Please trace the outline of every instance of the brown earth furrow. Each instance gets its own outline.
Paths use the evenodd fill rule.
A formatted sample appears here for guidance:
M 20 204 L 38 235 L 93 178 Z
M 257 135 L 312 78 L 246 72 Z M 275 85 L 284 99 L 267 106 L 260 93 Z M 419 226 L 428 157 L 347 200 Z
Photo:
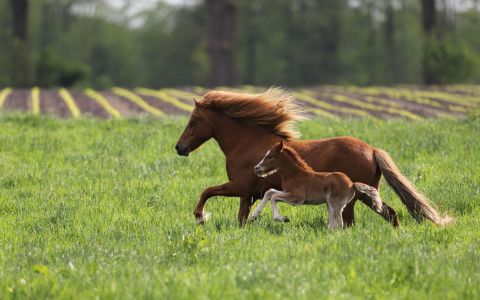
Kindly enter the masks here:
M 4 104 L 1 110 L 10 111 L 31 112 L 32 108 L 31 93 L 31 89 L 15 89 L 6 99 Z
M 122 116 L 124 117 L 128 117 L 143 114 L 148 114 L 148 112 L 143 109 L 129 100 L 125 98 L 108 91 L 103 91 L 105 92 L 101 92 L 102 96 L 109 102 L 112 107 L 119 111 Z
M 82 91 L 70 90 L 71 95 L 81 112 L 81 115 L 104 118 L 106 119 L 110 117 L 109 113 L 103 109 L 103 107 L 94 100 L 89 97 Z
M 311 116 L 315 116 L 315 114 L 311 112 L 310 113 L 311 109 L 317 109 L 322 110 L 337 116 L 341 118 L 350 118 L 353 116 L 352 115 L 341 112 L 337 110 L 325 109 L 327 108 L 320 107 L 308 102 L 303 101 L 299 99 L 297 99 L 297 102 L 299 102 Z
M 189 113 L 181 109 L 180 109 L 173 105 L 163 101 L 157 97 L 145 95 L 137 93 L 134 93 L 137 95 L 150 105 L 160 110 L 166 114 L 167 115 L 188 115 Z
M 423 117 L 435 117 L 441 114 L 451 114 L 461 116 L 464 114 L 458 112 L 454 112 L 449 109 L 449 105 L 453 104 L 444 101 L 440 101 L 434 100 L 435 102 L 439 102 L 440 107 L 431 106 L 427 104 L 422 104 L 407 100 L 403 97 L 393 97 L 387 93 L 380 92 L 378 95 L 363 94 L 360 92 L 354 94 L 361 98 L 364 97 L 368 97 L 379 98 L 383 100 L 391 101 L 396 103 L 400 103 L 406 111 L 412 112 Z M 347 94 L 342 87 L 324 87 L 324 89 L 334 91 L 339 94 L 343 93 Z
M 435 107 L 430 108 L 423 105 L 418 104 L 397 98 L 391 98 L 383 96 L 382 97 L 378 96 L 374 96 L 366 95 L 358 93 L 345 92 L 342 94 L 353 98 L 357 100 L 364 101 L 364 97 L 379 98 L 383 100 L 391 102 L 395 105 L 400 105 L 396 109 L 403 109 L 410 112 L 422 117 L 435 117 L 437 111 L 448 112 L 446 111 L 433 108 Z M 388 107 L 378 102 L 373 101 L 372 105 L 374 103 L 380 107 Z
M 368 112 L 371 116 L 384 119 L 393 118 L 399 118 L 399 116 L 395 114 L 390 113 L 381 111 L 377 111 L 354 105 L 343 102 L 336 101 L 332 98 L 332 94 L 328 93 L 329 94 L 320 92 L 322 91 L 317 91 L 317 92 L 314 97 L 321 99 L 326 102 L 332 105 L 342 107 L 361 110 Z M 314 91 L 316 90 L 311 90 Z
M 61 117 L 62 118 L 68 118 L 72 116 L 66 104 L 61 98 L 57 90 L 49 90 L 41 89 L 40 92 L 40 113 L 44 114 Z

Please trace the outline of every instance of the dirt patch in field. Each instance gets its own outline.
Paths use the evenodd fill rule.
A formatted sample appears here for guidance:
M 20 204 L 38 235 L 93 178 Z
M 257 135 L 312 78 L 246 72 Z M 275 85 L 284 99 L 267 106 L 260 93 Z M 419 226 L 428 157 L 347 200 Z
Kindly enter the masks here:
M 332 105 L 337 107 L 344 108 L 359 110 L 367 112 L 370 115 L 377 118 L 387 119 L 390 118 L 398 118 L 398 115 L 387 112 L 373 110 L 347 103 L 339 101 L 335 101 L 334 96 L 337 95 L 343 95 L 339 93 L 333 93 L 324 91 L 320 88 L 316 88 L 311 91 L 315 92 L 315 97 Z M 361 117 L 353 114 L 349 114 L 346 112 L 350 117 Z
M 90 116 L 94 117 L 109 118 L 111 117 L 109 113 L 97 102 L 86 95 L 82 92 L 73 90 L 69 92 L 80 110 L 82 115 Z
M 347 91 L 339 86 L 339 88 L 333 87 L 326 87 L 322 88 L 329 92 L 340 95 L 344 95 L 363 102 L 375 105 L 379 107 L 384 107 L 388 108 L 389 106 L 384 105 L 374 100 L 373 103 L 369 102 L 364 99 L 366 97 L 370 97 L 374 99 L 379 99 L 391 102 L 397 104 L 401 104 L 401 107 L 395 109 L 402 109 L 423 117 L 429 118 L 430 117 L 436 117 L 443 114 L 443 115 L 448 114 L 456 116 L 462 116 L 463 114 L 459 112 L 451 111 L 448 106 L 448 104 L 453 105 L 445 101 L 435 101 L 440 107 L 433 106 L 419 103 L 407 100 L 403 97 L 393 97 L 386 93 L 381 92 L 375 95 L 363 94 L 360 92 L 353 92 Z M 388 116 L 388 112 L 378 112 L 382 114 L 387 114 L 387 118 L 391 118 Z M 396 118 L 400 116 L 397 114 L 393 114 Z
M 332 108 L 324 108 L 320 105 L 302 101 L 301 97 L 298 100 L 306 109 L 310 115 L 317 115 L 311 110 L 316 109 L 327 112 L 342 118 L 362 118 L 362 111 L 374 117 L 384 119 L 406 117 L 401 113 L 387 110 L 392 109 L 413 113 L 418 116 L 426 118 L 449 115 L 456 117 L 465 116 L 472 107 L 468 107 L 465 103 L 451 102 L 436 98 L 436 94 L 417 96 L 415 92 L 427 91 L 459 96 L 475 96 L 477 91 L 474 86 L 471 93 L 463 88 L 454 86 L 448 87 L 421 87 L 417 86 L 407 87 L 399 87 L 399 92 L 409 92 L 413 93 L 406 98 L 401 93 L 397 96 L 388 92 L 383 92 L 382 87 L 378 87 L 379 92 L 374 95 L 367 92 L 363 93 L 361 88 L 357 89 L 350 89 L 339 86 L 316 86 L 295 90 L 311 92 L 313 97 L 332 106 Z M 65 101 L 60 97 L 58 90 L 48 89 L 40 89 L 40 113 L 66 118 L 71 117 L 71 113 Z M 15 89 L 6 97 L 2 110 L 9 111 L 32 112 L 32 89 Z M 81 91 L 69 90 L 71 95 L 83 115 L 104 118 L 112 117 L 97 101 L 91 98 Z M 100 92 L 110 105 L 117 110 L 125 117 L 148 114 L 142 107 L 128 99 L 108 91 Z M 132 91 L 151 106 L 160 110 L 168 116 L 179 115 L 189 116 L 189 112 L 154 96 L 143 95 Z M 192 105 L 192 96 L 200 99 L 207 89 L 198 87 L 181 87 L 174 90 L 164 90 L 170 96 L 185 104 Z M 349 100 L 358 101 L 372 107 L 368 108 L 359 103 L 351 104 Z M 358 114 L 350 112 L 344 109 L 358 110 Z M 455 110 L 455 107 L 466 110 L 464 112 Z M 336 98 L 336 95 L 347 97 L 345 98 Z M 252 92 L 248 87 L 244 92 Z M 472 103 L 480 103 L 471 98 Z M 391 91 L 395 91 L 395 87 L 391 87 Z M 238 91 L 242 89 L 232 89 Z M 421 103 L 415 101 L 425 101 Z
M 395 104 L 399 104 L 401 106 L 396 108 L 397 109 L 404 110 L 412 113 L 419 116 L 424 117 L 435 117 L 438 111 L 444 111 L 437 109 L 433 108 L 431 109 L 428 107 L 411 102 L 395 98 L 390 98 L 386 96 L 368 96 L 357 93 L 349 93 L 345 92 L 344 94 L 349 97 L 351 97 L 357 100 L 368 102 L 364 100 L 364 97 L 368 97 L 379 98 L 379 99 L 391 102 Z M 373 102 L 370 104 L 376 105 L 380 107 L 389 107 L 377 102 Z
M 112 107 L 119 111 L 122 116 L 126 117 L 138 115 L 143 114 L 147 114 L 147 112 L 136 104 L 125 98 L 117 95 L 111 92 L 102 92 L 101 94 L 105 97 Z
M 166 114 L 167 115 L 187 115 L 190 113 L 177 107 L 171 104 L 165 102 L 158 98 L 153 96 L 149 96 L 137 93 L 137 95 L 150 105 L 160 110 Z
M 2 110 L 9 111 L 19 111 L 24 112 L 31 111 L 32 106 L 31 93 L 31 89 L 16 89 L 9 94 L 5 101 L 3 105 Z
M 62 117 L 63 118 L 67 118 L 72 116 L 70 111 L 68 107 L 56 90 L 43 90 L 43 88 L 40 92 L 40 112 L 43 114 Z
M 307 112 L 309 116 L 316 116 L 318 115 L 313 112 L 311 112 L 311 110 L 316 109 L 330 113 L 341 118 L 350 118 L 353 116 L 352 115 L 341 112 L 337 110 L 322 108 L 324 107 L 317 106 L 309 102 L 305 102 L 300 99 L 296 98 L 299 103 Z

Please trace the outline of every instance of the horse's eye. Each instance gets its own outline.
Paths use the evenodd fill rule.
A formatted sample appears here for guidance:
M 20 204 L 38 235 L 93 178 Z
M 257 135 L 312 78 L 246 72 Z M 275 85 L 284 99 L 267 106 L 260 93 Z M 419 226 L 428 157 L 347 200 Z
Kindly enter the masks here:
M 194 121 L 190 121 L 189 126 L 190 127 L 191 127 L 195 126 L 195 122 Z

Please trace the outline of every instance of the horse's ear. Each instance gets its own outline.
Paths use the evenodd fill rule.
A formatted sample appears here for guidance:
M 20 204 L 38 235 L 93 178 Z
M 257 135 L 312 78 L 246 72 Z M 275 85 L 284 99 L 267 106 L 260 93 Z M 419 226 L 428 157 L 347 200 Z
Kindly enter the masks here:
M 196 100 L 194 96 L 193 98 L 195 106 L 195 108 L 198 108 L 199 105 L 197 100 Z
M 280 152 L 282 152 L 284 150 L 285 146 L 285 140 L 282 139 L 280 143 Z

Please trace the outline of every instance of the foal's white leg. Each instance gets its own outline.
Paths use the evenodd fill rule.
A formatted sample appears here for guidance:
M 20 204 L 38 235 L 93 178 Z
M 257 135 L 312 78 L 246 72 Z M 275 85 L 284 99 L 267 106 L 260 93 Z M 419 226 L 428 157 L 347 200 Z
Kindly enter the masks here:
M 344 208 L 350 199 L 343 199 L 339 201 L 331 198 L 330 197 L 327 201 L 329 220 L 328 229 L 334 230 L 343 228 L 343 223 L 342 212 Z
M 251 221 L 253 221 L 258 218 L 258 217 L 268 201 L 274 192 L 276 192 L 278 191 L 274 189 L 270 189 L 266 192 L 265 192 L 264 196 L 259 204 L 256 208 L 253 213 L 249 219 Z
M 285 216 L 280 215 L 278 210 L 277 203 L 279 201 L 289 202 L 287 201 L 289 194 L 287 193 L 281 192 L 277 192 L 270 199 L 273 217 L 274 221 L 283 222 L 289 222 L 289 218 Z

